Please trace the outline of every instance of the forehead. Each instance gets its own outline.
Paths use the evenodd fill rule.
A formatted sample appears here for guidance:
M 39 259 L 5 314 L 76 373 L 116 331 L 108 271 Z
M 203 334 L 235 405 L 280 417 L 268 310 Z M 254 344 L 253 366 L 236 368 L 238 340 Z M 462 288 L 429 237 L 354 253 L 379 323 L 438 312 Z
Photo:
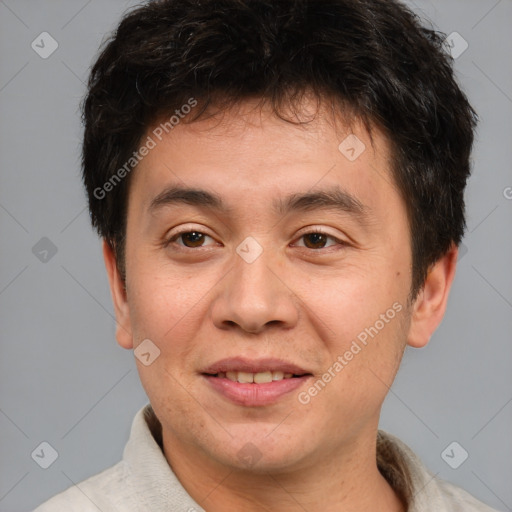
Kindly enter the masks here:
M 209 192 L 201 198 L 209 206 L 228 211 L 233 203 L 248 205 L 256 201 L 269 200 L 268 206 L 281 215 L 294 201 L 297 205 L 306 193 L 321 190 L 325 192 L 322 198 L 316 197 L 312 205 L 337 197 L 355 212 L 371 209 L 369 197 L 393 192 L 389 144 L 383 134 L 375 128 L 370 136 L 362 123 L 355 119 L 348 123 L 324 107 L 313 112 L 314 106 L 306 103 L 302 120 L 309 118 L 308 122 L 300 124 L 283 120 L 268 108 L 253 102 L 248 102 L 229 110 L 189 122 L 185 119 L 166 131 L 162 129 L 163 121 L 149 128 L 143 140 L 149 137 L 154 141 L 154 147 L 138 165 L 132 177 L 131 195 L 141 195 L 146 210 L 151 210 L 186 191 Z

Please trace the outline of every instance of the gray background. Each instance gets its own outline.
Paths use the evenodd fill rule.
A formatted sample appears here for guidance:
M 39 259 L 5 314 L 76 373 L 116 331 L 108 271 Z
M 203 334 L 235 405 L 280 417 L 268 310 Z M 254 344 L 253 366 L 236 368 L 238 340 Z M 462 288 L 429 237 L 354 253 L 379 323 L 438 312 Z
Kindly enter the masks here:
M 116 346 L 113 313 L 98 240 L 90 228 L 79 173 L 80 122 L 78 108 L 88 69 L 102 39 L 133 1 L 67 0 L 0 0 L 0 340 L 0 511 L 28 511 L 50 496 L 118 461 L 135 412 L 146 402 L 130 352 Z M 414 1 L 409 4 L 447 34 L 457 30 L 470 46 L 455 62 L 458 75 L 481 119 L 474 158 L 474 173 L 467 188 L 468 229 L 446 317 L 427 348 L 407 351 L 401 370 L 385 404 L 381 426 L 404 440 L 420 455 L 432 472 L 461 486 L 500 511 L 512 510 L 512 280 L 511 265 L 512 161 L 512 69 L 510 65 L 512 6 L 511 0 Z M 455 440 L 469 453 L 469 457 L 457 470 L 447 466 L 440 453 Z M 60 46 L 48 59 L 42 59 L 30 45 L 43 30 L 49 32 Z M 43 440 L 58 450 L 58 459 L 45 471 L 30 456 Z M 32 249 L 44 236 L 51 240 L 58 252 L 46 255 Z

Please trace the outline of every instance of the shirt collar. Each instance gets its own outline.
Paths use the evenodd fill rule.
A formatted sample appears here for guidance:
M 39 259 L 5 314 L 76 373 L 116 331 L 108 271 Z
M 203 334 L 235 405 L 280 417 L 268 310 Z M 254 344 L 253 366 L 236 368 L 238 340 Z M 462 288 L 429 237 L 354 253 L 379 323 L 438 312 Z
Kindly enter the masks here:
M 133 421 L 130 437 L 124 449 L 123 459 L 127 465 L 130 483 L 148 512 L 186 512 L 190 511 L 199 512 L 205 512 L 189 495 L 178 480 L 167 461 L 161 449 L 161 426 L 150 405 L 148 405 L 138 411 Z
M 150 512 L 162 512 L 171 510 L 205 512 L 189 495 L 176 477 L 162 451 L 162 427 L 149 403 L 137 413 L 133 421 L 130 438 L 125 448 L 123 457 L 132 478 L 131 484 Z M 408 512 L 420 512 L 426 510 L 436 510 L 436 512 L 448 512 L 434 476 L 424 466 L 421 461 L 408 446 L 399 439 L 389 433 L 379 430 L 377 440 L 377 459 L 379 470 L 395 490 L 406 502 Z

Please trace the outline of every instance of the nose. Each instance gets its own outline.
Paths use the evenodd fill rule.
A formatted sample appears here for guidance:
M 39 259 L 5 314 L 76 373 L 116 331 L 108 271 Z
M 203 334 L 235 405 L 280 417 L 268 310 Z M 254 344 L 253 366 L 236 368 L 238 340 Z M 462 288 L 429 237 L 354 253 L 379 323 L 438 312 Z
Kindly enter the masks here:
M 238 328 L 248 333 L 257 334 L 272 326 L 278 326 L 282 328 L 291 328 L 296 324 L 299 316 L 298 311 L 299 301 L 287 283 L 287 278 L 282 265 L 276 264 L 277 260 L 275 255 L 269 251 L 265 251 L 254 261 L 248 262 L 238 255 L 234 254 L 233 268 L 222 281 L 212 307 L 212 316 L 214 324 L 222 330 Z

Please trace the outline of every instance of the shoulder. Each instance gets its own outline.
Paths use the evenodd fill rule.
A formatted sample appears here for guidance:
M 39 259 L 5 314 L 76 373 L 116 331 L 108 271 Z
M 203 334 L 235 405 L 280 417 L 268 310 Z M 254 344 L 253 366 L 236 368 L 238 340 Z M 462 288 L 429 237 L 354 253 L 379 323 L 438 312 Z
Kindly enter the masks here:
M 152 512 L 172 510 L 203 510 L 187 493 L 170 467 L 161 449 L 161 427 L 150 406 L 146 406 L 138 411 L 133 421 L 130 436 L 124 450 L 121 462 L 69 488 L 38 507 L 34 512 Z
M 96 512 L 104 510 L 114 511 L 121 510 L 124 503 L 120 503 L 119 499 L 121 495 L 120 491 L 127 488 L 127 477 L 125 464 L 121 461 L 115 465 L 72 486 L 66 490 L 56 495 L 36 508 L 34 512 L 68 512 L 72 510 L 75 512 Z M 130 499 L 129 495 L 124 497 Z
M 478 500 L 465 490 L 450 483 L 444 480 L 435 478 L 435 481 L 439 494 L 443 499 L 446 510 L 453 512 L 497 512 L 496 510 L 483 503 Z
M 395 490 L 407 498 L 409 512 L 429 512 L 433 509 L 437 512 L 498 512 L 478 500 L 465 490 L 435 476 L 428 470 L 417 455 L 400 439 L 386 432 L 379 430 L 377 449 L 379 468 Z

